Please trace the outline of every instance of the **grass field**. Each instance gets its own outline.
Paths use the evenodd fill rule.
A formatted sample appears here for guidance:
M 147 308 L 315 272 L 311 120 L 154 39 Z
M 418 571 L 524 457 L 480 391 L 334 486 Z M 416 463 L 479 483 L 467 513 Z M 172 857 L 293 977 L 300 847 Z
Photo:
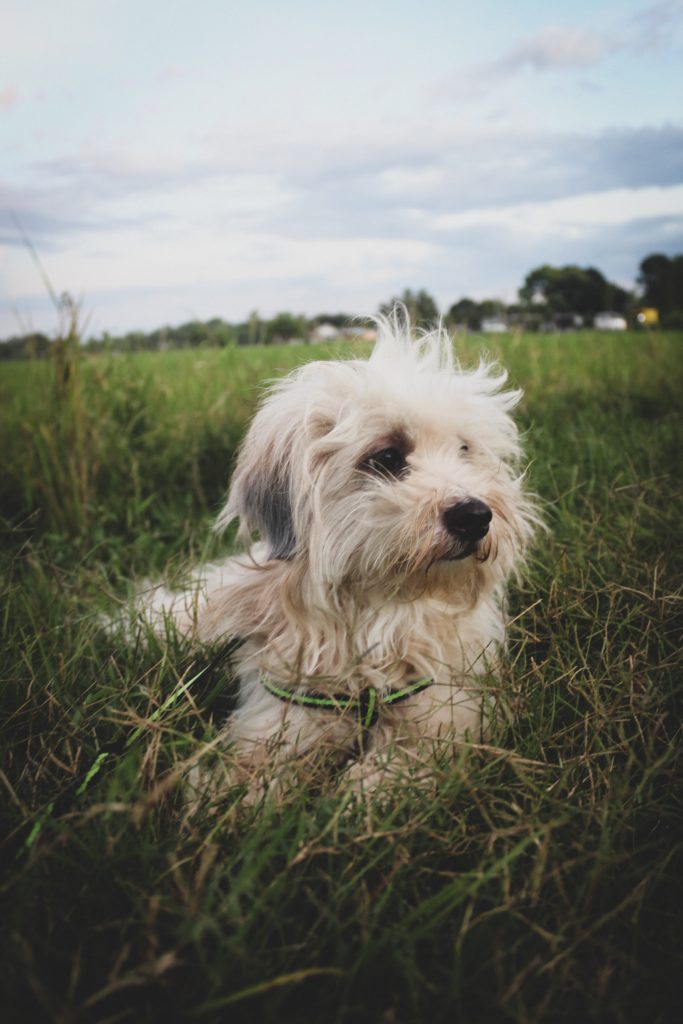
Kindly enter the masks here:
M 406 791 L 387 806 L 350 810 L 330 791 L 300 795 L 281 808 L 249 809 L 228 798 L 223 815 L 183 824 L 172 783 L 174 765 L 190 755 L 214 727 L 203 702 L 224 678 L 210 656 L 182 649 L 119 648 L 98 629 L 97 614 L 125 596 L 127 581 L 222 549 L 207 528 L 224 492 L 236 446 L 265 379 L 329 348 L 228 349 L 85 359 L 68 346 L 58 361 L 2 365 L 0 371 L 2 558 L 1 956 L 4 1021 L 148 1021 L 379 1022 L 679 1021 L 683 956 L 679 934 L 682 901 L 681 708 L 683 523 L 680 478 L 683 437 L 683 335 L 505 337 L 487 343 L 526 394 L 519 416 L 528 433 L 531 485 L 543 499 L 552 533 L 537 546 L 525 585 L 512 593 L 509 661 L 490 750 L 465 749 L 439 773 L 439 795 L 432 803 Z M 464 365 L 476 361 L 482 342 L 468 337 L 458 347 Z M 117 750 L 81 792 L 83 777 L 99 753 Z

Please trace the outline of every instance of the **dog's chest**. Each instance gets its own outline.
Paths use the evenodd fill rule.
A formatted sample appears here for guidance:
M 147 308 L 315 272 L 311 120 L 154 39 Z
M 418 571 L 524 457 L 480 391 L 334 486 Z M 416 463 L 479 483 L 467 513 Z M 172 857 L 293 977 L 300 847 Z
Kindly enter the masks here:
M 248 651 L 250 666 L 274 678 L 300 685 L 304 681 L 318 686 L 328 681 L 349 686 L 353 690 L 369 686 L 382 689 L 399 687 L 416 678 L 428 676 L 444 682 L 482 670 L 482 654 L 494 654 L 503 638 L 503 626 L 500 612 L 495 605 L 482 605 L 465 614 L 455 614 L 451 606 L 436 600 L 387 604 L 318 624 L 299 633 L 288 633 L 262 640 Z

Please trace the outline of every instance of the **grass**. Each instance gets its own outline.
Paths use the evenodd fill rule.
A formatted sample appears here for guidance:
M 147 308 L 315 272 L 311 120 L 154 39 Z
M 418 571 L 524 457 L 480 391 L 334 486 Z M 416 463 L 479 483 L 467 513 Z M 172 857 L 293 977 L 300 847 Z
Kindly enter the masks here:
M 58 363 L 5 364 L 0 381 L 2 552 L 2 852 L 0 974 L 7 1021 L 217 1021 L 255 1019 L 266 1022 L 555 1021 L 668 1021 L 679 1019 L 681 857 L 681 487 L 683 336 L 673 335 L 518 337 L 489 342 L 526 396 L 520 415 L 528 433 L 532 485 L 544 499 L 552 532 L 536 550 L 526 584 L 512 594 L 510 662 L 500 683 L 502 703 L 490 749 L 462 749 L 453 763 L 440 766 L 435 800 L 405 791 L 388 804 L 349 812 L 330 789 L 301 795 L 283 807 L 254 811 L 229 798 L 219 817 L 184 823 L 173 794 L 174 771 L 212 730 L 206 695 L 223 685 L 220 663 L 181 647 L 122 650 L 100 632 L 96 616 L 124 594 L 128 580 L 218 549 L 207 528 L 224 492 L 234 451 L 264 380 L 327 348 L 216 350 L 84 359 L 73 340 Z M 76 787 L 103 748 L 118 752 L 79 795 Z M 458 346 L 465 364 L 477 359 L 479 342 L 467 338 Z

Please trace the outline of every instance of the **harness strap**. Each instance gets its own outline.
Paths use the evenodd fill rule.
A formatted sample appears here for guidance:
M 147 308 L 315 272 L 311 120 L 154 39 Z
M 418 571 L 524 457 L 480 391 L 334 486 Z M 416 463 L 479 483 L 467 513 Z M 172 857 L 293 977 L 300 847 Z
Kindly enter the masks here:
M 425 677 L 417 680 L 400 689 L 382 693 L 372 686 L 365 687 L 356 697 L 345 694 L 326 694 L 314 691 L 302 692 L 281 687 L 273 683 L 266 677 L 261 674 L 261 683 L 269 693 L 282 701 L 292 703 L 299 706 L 331 711 L 344 711 L 351 709 L 356 711 L 359 723 L 363 729 L 370 729 L 377 723 L 380 706 L 395 704 L 401 702 L 433 685 L 434 681 L 432 677 Z

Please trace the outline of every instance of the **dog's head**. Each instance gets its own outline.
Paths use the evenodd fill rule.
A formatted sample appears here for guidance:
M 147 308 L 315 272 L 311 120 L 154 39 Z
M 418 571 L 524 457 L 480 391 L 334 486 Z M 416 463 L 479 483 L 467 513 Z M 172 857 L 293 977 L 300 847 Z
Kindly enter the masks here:
M 517 470 L 521 453 L 516 426 L 509 415 L 521 393 L 502 390 L 506 377 L 484 364 L 466 373 L 455 367 L 450 339 L 442 330 L 412 341 L 408 325 L 396 317 L 379 321 L 379 339 L 369 360 L 309 363 L 274 385 L 254 418 L 240 454 L 227 503 L 217 522 L 221 528 L 239 515 L 243 537 L 259 533 L 271 559 L 299 560 L 319 584 L 336 589 L 352 587 L 388 594 L 497 582 L 516 566 L 531 535 L 536 517 Z

